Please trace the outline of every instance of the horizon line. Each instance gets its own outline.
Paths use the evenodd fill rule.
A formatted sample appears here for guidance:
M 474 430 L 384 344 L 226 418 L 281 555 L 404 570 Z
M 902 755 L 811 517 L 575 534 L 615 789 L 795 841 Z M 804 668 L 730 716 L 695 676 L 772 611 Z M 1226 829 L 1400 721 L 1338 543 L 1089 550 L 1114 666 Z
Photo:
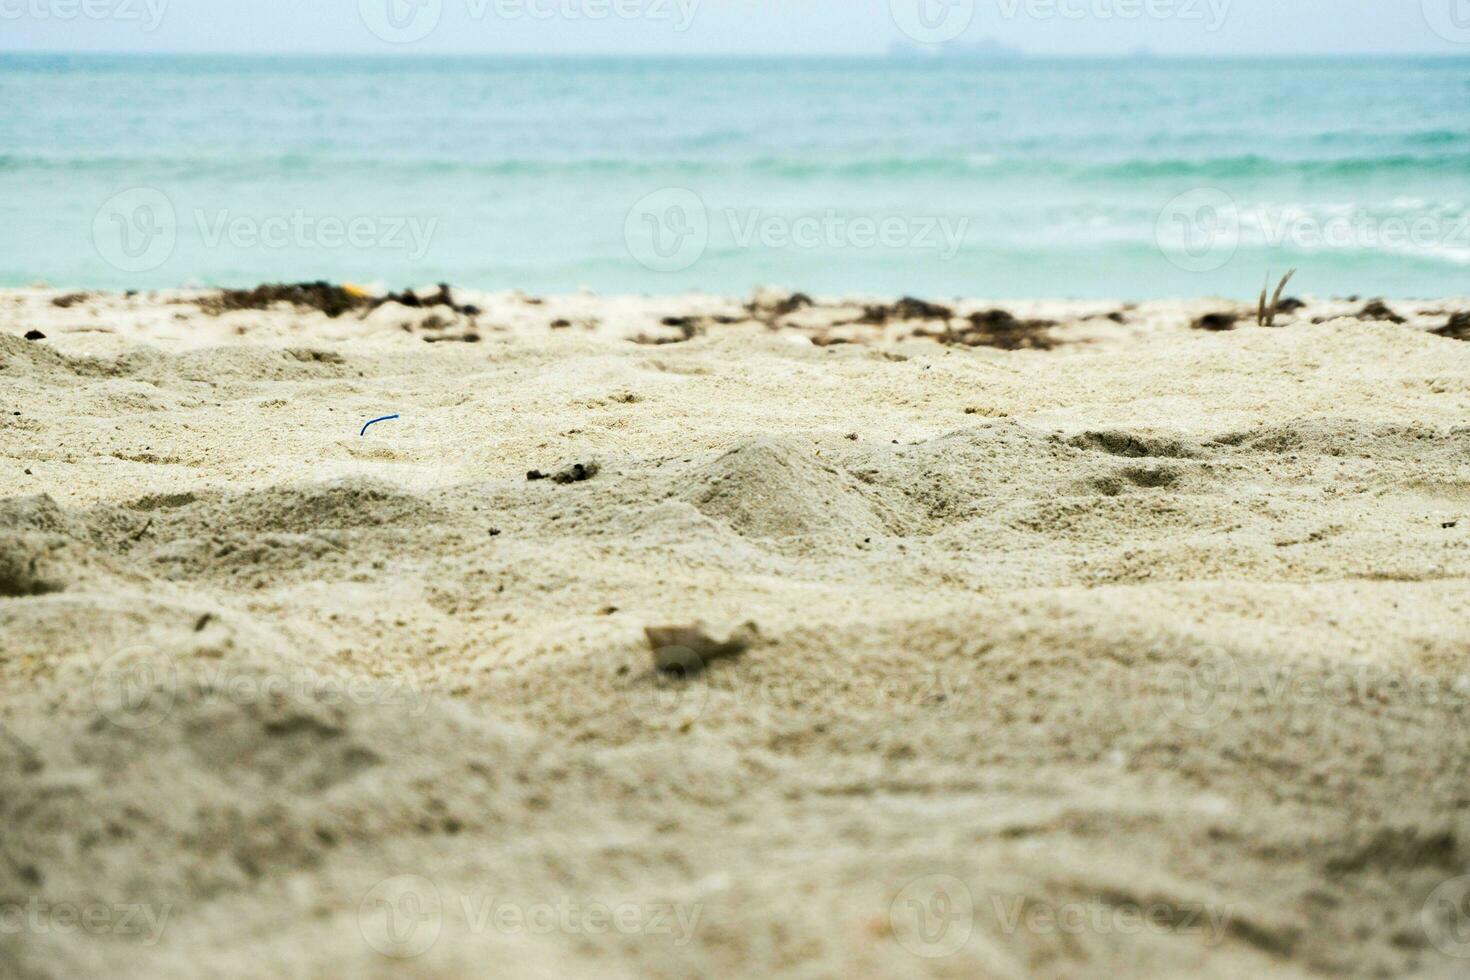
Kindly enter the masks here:
M 569 60 L 594 59 L 629 60 L 758 60 L 851 59 L 911 62 L 1003 64 L 1021 61 L 1072 60 L 1321 60 L 1351 58 L 1405 58 L 1447 60 L 1470 60 L 1470 52 L 1406 51 L 1369 51 L 1254 53 L 1230 51 L 1217 53 L 1175 52 L 1141 48 L 1117 52 L 1036 52 L 1006 47 L 992 54 L 972 54 L 959 49 L 947 55 L 943 48 L 932 49 L 918 46 L 903 49 L 853 52 L 767 53 L 720 52 L 603 52 L 509 51 L 505 52 L 397 50 L 366 51 L 328 50 L 272 51 L 248 50 L 67 50 L 45 49 L 0 51 L 0 57 L 141 57 L 374 58 L 393 60 L 430 60 L 452 58 L 491 59 L 546 59 Z

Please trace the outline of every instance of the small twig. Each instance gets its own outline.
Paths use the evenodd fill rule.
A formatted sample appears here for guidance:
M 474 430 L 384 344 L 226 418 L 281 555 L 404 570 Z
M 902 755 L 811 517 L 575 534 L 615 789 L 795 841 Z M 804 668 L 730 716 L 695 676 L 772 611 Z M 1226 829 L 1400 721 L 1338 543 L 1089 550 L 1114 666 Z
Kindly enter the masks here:
M 142 528 L 130 536 L 130 540 L 135 542 L 140 540 L 148 531 L 151 527 L 153 520 L 151 515 L 147 520 Z
M 1265 324 L 1266 316 L 1266 304 L 1267 296 L 1270 285 L 1270 274 L 1269 270 L 1259 298 L 1257 314 L 1257 325 L 1261 326 Z

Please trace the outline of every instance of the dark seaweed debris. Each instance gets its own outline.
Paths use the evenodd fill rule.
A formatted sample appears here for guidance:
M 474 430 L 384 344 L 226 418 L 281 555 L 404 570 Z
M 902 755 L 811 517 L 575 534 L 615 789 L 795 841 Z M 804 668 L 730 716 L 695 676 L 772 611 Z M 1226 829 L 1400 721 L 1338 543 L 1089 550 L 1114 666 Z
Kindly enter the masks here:
M 1380 321 L 1386 321 L 1398 324 L 1406 323 L 1406 319 L 1398 314 L 1386 305 L 1382 299 L 1376 299 L 1367 303 L 1357 315 L 1358 320 Z
M 1452 314 L 1446 326 L 1432 331 L 1435 335 L 1461 341 L 1470 341 L 1470 312 L 1458 312 Z
M 904 297 L 890 305 L 877 305 L 865 306 L 863 314 L 855 323 L 883 325 L 892 320 L 951 320 L 954 316 L 954 312 L 951 308 L 912 297 Z
M 33 341 L 46 339 L 46 335 L 39 330 L 33 329 L 27 332 L 24 336 L 24 339 Z
M 679 336 L 657 336 L 641 333 L 632 339 L 635 343 L 647 345 L 662 345 L 685 342 L 706 333 L 706 319 L 698 316 L 670 316 L 663 318 L 660 322 L 662 326 L 673 328 L 679 331 Z
M 536 482 L 549 479 L 554 483 L 563 485 L 585 481 L 591 479 L 600 472 L 600 464 L 594 461 L 584 463 L 580 462 L 574 463 L 550 475 L 539 470 L 532 470 L 528 472 L 526 477 L 528 481 Z
M 947 325 L 943 331 L 927 331 L 920 328 L 913 336 L 928 338 L 949 345 L 972 347 L 989 347 L 1006 350 L 1049 350 L 1059 346 L 1047 331 L 1056 325 L 1056 321 L 1043 319 L 1020 320 L 1006 310 L 992 309 L 971 314 L 964 320 L 965 326 L 957 329 Z
M 370 309 L 374 304 L 371 298 L 352 293 L 339 286 L 322 281 L 310 283 L 282 284 L 263 284 L 249 290 L 224 289 L 213 295 L 200 298 L 196 303 L 204 313 L 217 316 L 227 312 L 243 310 L 265 310 L 278 303 L 288 303 L 298 308 L 319 310 L 332 319 L 350 311 Z
M 196 301 L 200 309 L 207 314 L 217 316 L 227 312 L 242 310 L 265 310 L 279 303 L 288 303 L 299 309 L 317 310 L 334 319 L 348 312 L 367 312 L 390 302 L 413 308 L 447 307 L 456 313 L 474 317 L 480 313 L 478 306 L 456 304 L 447 284 L 439 284 L 437 292 L 427 297 L 421 297 L 409 290 L 380 297 L 367 296 L 324 281 L 289 284 L 263 284 L 249 290 L 225 289 Z
M 447 284 L 439 283 L 437 292 L 427 297 L 420 297 L 410 290 L 399 293 L 390 293 L 380 299 L 371 301 L 373 307 L 390 302 L 395 302 L 408 308 L 426 308 L 443 306 L 448 307 L 456 313 L 468 316 L 477 316 L 481 311 L 478 307 L 469 304 L 461 305 L 454 301 L 451 290 Z
M 1215 331 L 1224 331 L 1233 330 L 1241 316 L 1234 312 L 1215 312 L 1203 315 L 1192 322 L 1191 327 L 1198 330 Z
M 772 309 L 773 314 L 778 317 L 787 315 L 800 309 L 811 307 L 815 302 L 806 294 L 797 292 L 782 300 Z
M 776 320 L 798 310 L 815 306 L 814 301 L 806 294 L 798 292 L 789 295 L 770 305 L 763 305 L 760 296 L 746 303 L 745 307 L 751 318 L 770 324 Z

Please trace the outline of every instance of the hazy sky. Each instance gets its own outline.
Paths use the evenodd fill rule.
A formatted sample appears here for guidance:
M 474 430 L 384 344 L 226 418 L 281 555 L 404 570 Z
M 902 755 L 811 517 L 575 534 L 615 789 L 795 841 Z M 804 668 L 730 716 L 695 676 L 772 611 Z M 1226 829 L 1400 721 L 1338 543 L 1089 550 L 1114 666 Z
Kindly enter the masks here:
M 960 41 L 997 40 L 1039 54 L 1123 54 L 1145 46 L 1160 53 L 1195 54 L 1470 53 L 1470 0 L 0 0 L 0 51 L 170 51 L 621 54 L 873 54 L 906 37 L 943 38 L 966 26 Z

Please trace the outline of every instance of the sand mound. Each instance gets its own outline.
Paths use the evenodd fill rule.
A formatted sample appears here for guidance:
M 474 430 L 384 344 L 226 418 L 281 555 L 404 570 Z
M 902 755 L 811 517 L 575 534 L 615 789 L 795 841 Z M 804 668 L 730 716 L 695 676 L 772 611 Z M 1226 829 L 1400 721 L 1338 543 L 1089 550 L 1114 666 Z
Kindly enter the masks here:
M 778 539 L 800 537 L 806 540 L 839 538 L 848 541 L 875 533 L 880 525 L 852 478 L 834 466 L 825 463 L 797 440 L 761 439 L 737 446 L 702 469 L 690 498 L 702 514 L 724 520 L 741 535 Z

